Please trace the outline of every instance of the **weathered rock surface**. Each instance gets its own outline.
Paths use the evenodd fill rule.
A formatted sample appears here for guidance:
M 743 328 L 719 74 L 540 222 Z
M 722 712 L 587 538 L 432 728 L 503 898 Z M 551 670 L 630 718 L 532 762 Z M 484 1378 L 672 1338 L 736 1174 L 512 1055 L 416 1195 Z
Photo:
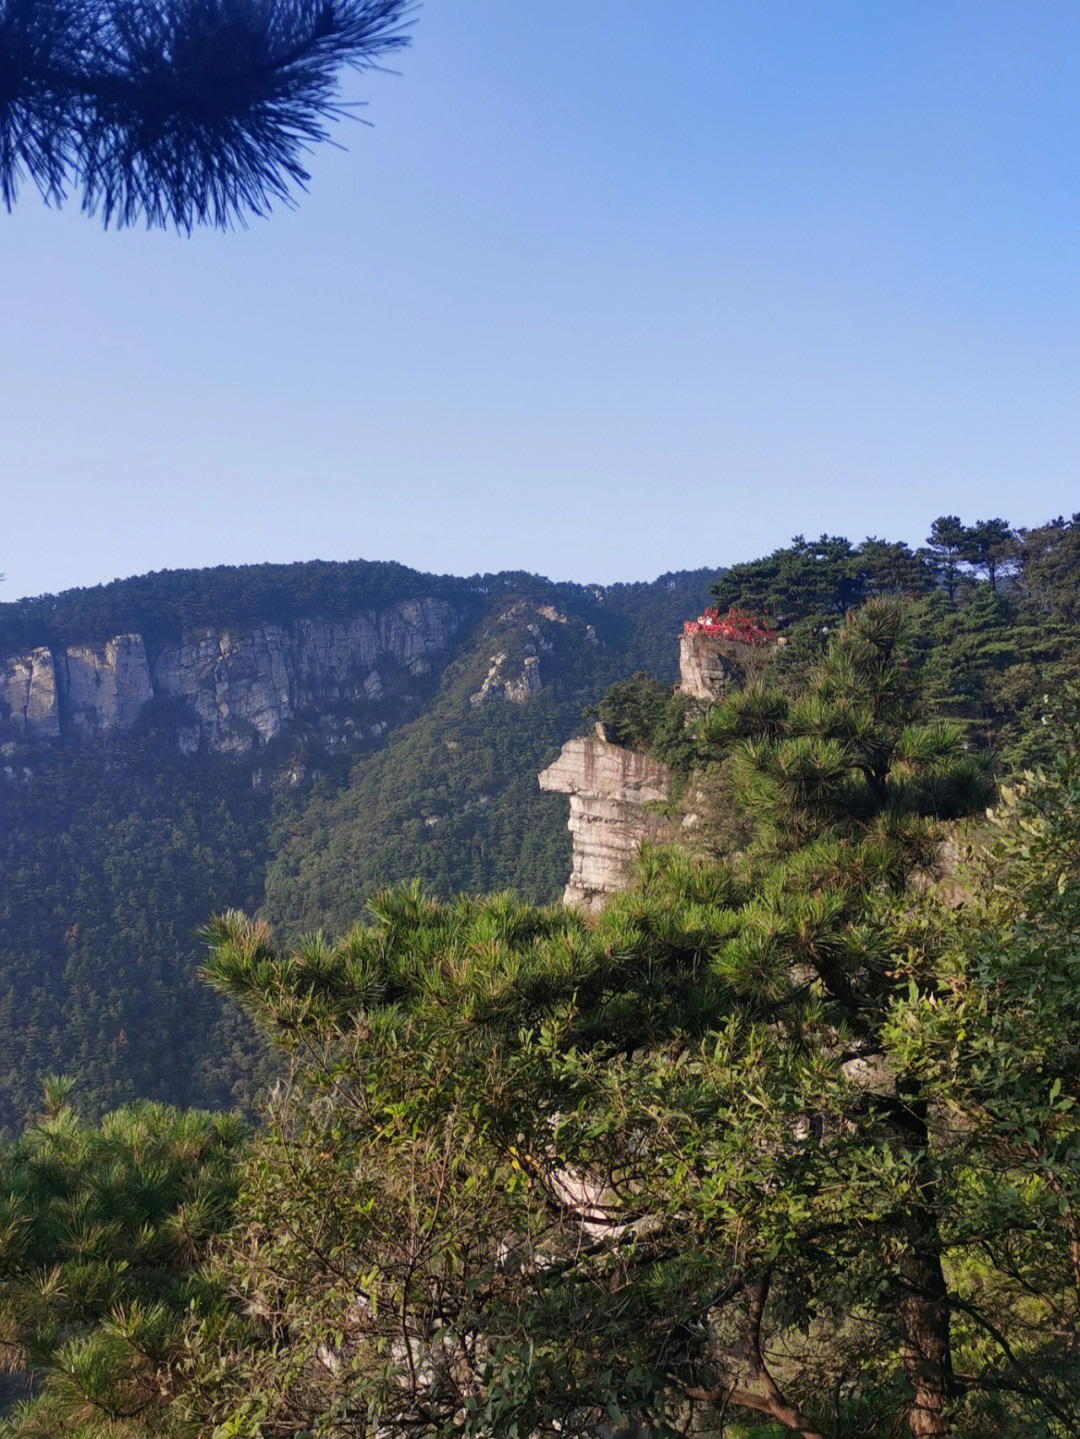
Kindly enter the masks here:
M 145 646 L 139 634 L 119 635 L 99 646 L 70 646 L 56 666 L 61 677 L 61 693 L 71 724 L 83 730 L 130 728 L 138 717 L 144 704 L 153 694 Z
M 207 631 L 189 637 L 183 645 L 165 650 L 153 666 L 156 691 L 188 701 L 201 723 L 201 729 L 212 749 L 244 752 L 252 747 L 256 735 L 263 743 L 275 737 L 293 714 L 290 671 L 285 659 L 290 647 L 285 629 L 268 623 L 245 632 Z
M 538 776 L 541 789 L 570 795 L 569 828 L 573 836 L 572 871 L 563 902 L 595 913 L 610 895 L 626 887 L 643 840 L 664 843 L 675 836 L 677 827 L 670 819 L 644 806 L 667 800 L 672 773 L 666 765 L 644 754 L 612 744 L 599 735 L 572 739 L 563 747 L 558 759 Z
M 359 707 L 377 705 L 386 698 L 386 668 L 416 679 L 428 674 L 446 657 L 463 617 L 442 600 L 417 599 L 336 621 L 306 618 L 287 625 L 268 623 L 193 632 L 180 645 L 166 645 L 150 660 L 140 634 L 119 635 L 100 644 L 71 646 L 57 654 L 43 648 L 0 662 L 0 740 L 39 740 L 133 726 L 147 701 L 161 695 L 185 701 L 199 721 L 178 731 L 181 748 L 190 754 L 204 741 L 214 750 L 241 753 L 272 739 L 298 714 L 340 701 Z M 386 726 L 368 726 L 370 734 Z
M 24 655 L 0 661 L 0 737 L 14 739 L 31 737 L 54 738 L 60 735 L 56 667 L 51 650 L 38 648 Z
M 746 644 L 715 635 L 684 632 L 680 640 L 680 692 L 700 701 L 718 701 L 731 691 L 761 678 L 775 653 L 775 644 L 758 646 Z M 782 645 L 786 641 L 781 637 L 776 643 Z
M 496 696 L 503 696 L 512 703 L 520 704 L 543 688 L 539 658 L 534 654 L 527 654 L 522 661 L 523 668 L 519 676 L 508 678 L 504 673 L 507 657 L 504 651 L 492 656 L 489 670 L 479 690 L 470 696 L 470 704 L 475 707 Z
M 680 692 L 697 700 L 712 701 L 722 699 L 726 689 L 741 678 L 730 656 L 724 652 L 723 642 L 711 636 L 683 633 L 680 643 Z
M 532 695 L 539 692 L 542 687 L 539 659 L 534 654 L 524 657 L 521 676 L 506 682 L 505 691 L 507 699 L 514 703 L 522 703 Z

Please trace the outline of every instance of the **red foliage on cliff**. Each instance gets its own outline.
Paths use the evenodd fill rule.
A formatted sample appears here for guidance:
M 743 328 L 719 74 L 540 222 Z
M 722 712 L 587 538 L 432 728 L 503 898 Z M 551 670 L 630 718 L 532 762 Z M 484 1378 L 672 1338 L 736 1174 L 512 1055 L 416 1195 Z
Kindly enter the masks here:
M 695 621 L 684 622 L 684 634 L 699 634 L 757 647 L 764 647 L 773 644 L 777 637 L 776 632 L 759 622 L 758 618 L 733 606 L 722 618 L 717 608 L 708 609 Z

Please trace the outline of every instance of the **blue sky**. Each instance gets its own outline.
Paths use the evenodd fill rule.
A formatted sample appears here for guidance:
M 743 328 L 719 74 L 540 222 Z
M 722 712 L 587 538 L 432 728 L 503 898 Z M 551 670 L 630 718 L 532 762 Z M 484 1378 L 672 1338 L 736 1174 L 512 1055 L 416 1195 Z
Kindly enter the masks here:
M 234 233 L 107 232 L 72 206 L 50 211 L 30 190 L 0 223 L 0 431 L 4 438 L 4 599 L 158 569 L 273 560 L 372 558 L 453 574 L 513 568 L 602 583 L 754 557 L 804 531 L 921 539 L 941 512 L 1030 524 L 1080 508 L 1080 15 L 1076 1 L 690 0 L 680 5 L 426 0 L 396 76 L 351 77 L 345 94 L 366 100 L 373 127 L 338 127 L 348 150 L 320 147 L 301 203 Z

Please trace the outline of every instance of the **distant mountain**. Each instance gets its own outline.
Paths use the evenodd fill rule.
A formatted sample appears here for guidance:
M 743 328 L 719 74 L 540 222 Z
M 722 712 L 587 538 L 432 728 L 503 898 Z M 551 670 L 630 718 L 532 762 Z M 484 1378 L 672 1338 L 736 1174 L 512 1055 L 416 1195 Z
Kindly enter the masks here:
M 681 622 L 707 605 L 720 571 L 675 572 L 650 583 L 590 587 L 515 572 L 462 578 L 420 574 L 397 564 L 273 565 L 162 573 L 0 606 L 0 1127 L 14 1127 L 35 1103 L 44 1072 L 72 1070 L 88 1113 L 140 1096 L 184 1104 L 251 1106 L 269 1072 L 258 1039 L 199 982 L 200 928 L 211 913 L 232 906 L 259 913 L 286 935 L 322 927 L 336 933 L 356 922 L 377 887 L 417 876 L 438 895 L 512 887 L 530 901 L 556 900 L 571 869 L 565 799 L 539 791 L 537 778 L 613 684 L 641 671 L 672 684 Z M 769 609 L 787 640 L 773 663 L 773 680 L 798 688 L 821 653 L 840 613 L 873 593 L 907 595 L 927 706 L 963 725 L 969 744 L 994 750 L 1000 774 L 1047 762 L 1045 708 L 1080 672 L 1080 515 L 1001 535 L 992 550 L 975 543 L 990 524 L 959 528 L 960 541 L 913 553 L 905 545 L 822 536 L 725 571 L 714 601 Z
M 257 1040 L 198 982 L 199 929 L 211 912 L 230 906 L 262 911 L 286 931 L 351 924 L 377 886 L 416 876 L 440 893 L 510 887 L 537 901 L 557 898 L 570 865 L 564 805 L 538 789 L 536 777 L 614 681 L 640 668 L 673 681 L 680 621 L 701 607 L 717 572 L 701 570 L 605 588 L 555 583 L 523 573 L 457 578 L 423 575 L 396 565 L 358 562 L 168 572 L 0 607 L 0 1126 L 14 1127 L 35 1101 L 43 1072 L 71 1070 L 93 1109 L 143 1095 L 181 1104 L 250 1105 L 267 1073 Z

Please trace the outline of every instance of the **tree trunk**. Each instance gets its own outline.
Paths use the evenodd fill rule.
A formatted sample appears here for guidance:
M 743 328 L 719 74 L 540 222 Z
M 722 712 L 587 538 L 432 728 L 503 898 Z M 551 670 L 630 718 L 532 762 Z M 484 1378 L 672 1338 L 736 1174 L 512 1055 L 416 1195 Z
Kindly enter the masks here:
M 926 1101 L 921 1097 L 905 1098 L 903 1125 L 923 1155 L 917 1171 L 916 1189 L 906 1228 L 906 1243 L 898 1265 L 904 1292 L 901 1304 L 904 1365 L 913 1394 L 908 1423 L 913 1439 L 941 1439 L 953 1432 L 945 1410 L 952 1385 L 949 1296 L 941 1264 L 940 1238 L 934 1213 L 936 1179 L 930 1154 Z
M 930 1230 L 913 1234 L 909 1247 L 900 1259 L 900 1270 L 906 1293 L 901 1306 L 904 1337 L 904 1364 L 913 1393 L 909 1422 L 911 1434 L 917 1439 L 940 1439 L 951 1434 L 952 1428 L 945 1411 L 951 1379 L 950 1316 L 947 1293 L 935 1234 Z

